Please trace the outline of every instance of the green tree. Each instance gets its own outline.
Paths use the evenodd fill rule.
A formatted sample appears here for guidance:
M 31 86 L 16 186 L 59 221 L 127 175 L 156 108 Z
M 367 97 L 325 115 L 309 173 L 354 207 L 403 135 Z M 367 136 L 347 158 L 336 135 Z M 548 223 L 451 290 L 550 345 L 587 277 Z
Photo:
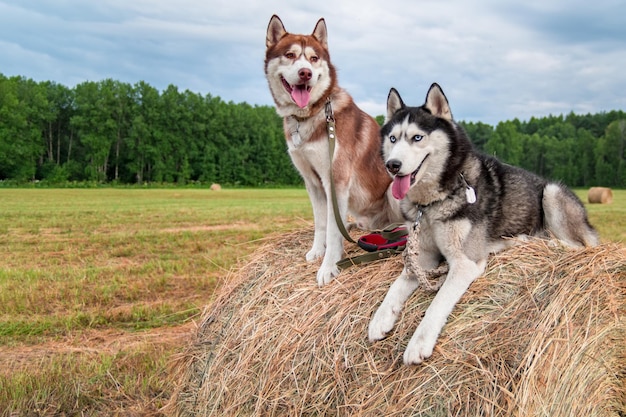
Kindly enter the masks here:
M 42 129 L 49 117 L 47 113 L 49 109 L 45 90 L 33 80 L 17 77 L 6 78 L 2 76 L 0 83 L 0 178 L 22 181 L 35 179 L 39 157 L 45 153 L 45 146 L 42 135 Z
M 481 151 L 485 151 L 485 147 L 487 143 L 491 138 L 494 132 L 494 128 L 490 125 L 480 122 L 464 122 L 462 121 L 458 123 L 463 127 L 467 134 L 470 139 L 476 148 Z
M 546 149 L 548 145 L 548 138 L 537 133 L 534 133 L 530 135 L 524 135 L 522 156 L 520 160 L 520 166 L 530 171 L 542 176 L 546 176 Z
M 573 155 L 572 159 L 575 165 L 572 170 L 575 177 L 569 185 L 574 186 L 592 186 L 595 182 L 595 165 L 594 150 L 597 140 L 586 128 L 579 128 L 576 133 L 576 139 L 572 147 L 573 147 L 572 151 Z
M 510 164 L 519 166 L 522 159 L 523 147 L 523 135 L 518 131 L 519 121 L 515 120 L 511 121 L 501 122 L 497 125 L 495 130 L 485 145 L 485 149 L 486 153 L 493 155 L 501 160 Z
M 115 99 L 112 79 L 97 83 L 89 81 L 77 85 L 75 89 L 76 93 L 75 97 L 77 109 L 70 122 L 72 127 L 76 129 L 81 144 L 84 148 L 85 154 L 85 173 L 88 180 L 106 182 L 112 146 L 116 139 L 117 125 L 112 107 Z
M 185 106 L 185 96 L 179 92 L 177 87 L 170 84 L 161 96 L 159 111 L 160 115 L 156 137 L 157 141 L 157 152 L 154 170 L 154 179 L 159 182 L 175 182 L 184 183 L 187 179 L 181 171 L 187 149 L 187 144 L 184 139 L 189 136 L 190 127 L 189 124 L 189 116 L 186 111 Z
M 599 185 L 612 186 L 626 186 L 625 147 L 626 149 L 626 119 L 612 122 L 607 128 L 604 136 L 599 139 L 595 148 L 596 166 L 596 180 Z
M 63 85 L 52 82 L 44 82 L 40 85 L 45 90 L 47 95 L 48 109 L 45 115 L 45 124 L 42 132 L 46 145 L 46 153 L 39 168 L 38 177 L 53 182 L 66 182 L 70 177 L 69 162 L 73 137 L 73 133 L 70 124 L 70 120 L 74 112 L 74 95 L 73 91 Z
M 131 129 L 131 124 L 133 119 L 132 88 L 129 84 L 106 79 L 102 88 L 107 93 L 106 97 L 110 100 L 106 103 L 110 115 L 110 119 L 113 123 L 114 137 L 113 150 L 113 173 L 106 178 L 118 182 L 120 179 L 120 166 L 124 167 L 125 163 L 122 159 L 122 153 L 123 149 L 129 140 L 129 133 Z

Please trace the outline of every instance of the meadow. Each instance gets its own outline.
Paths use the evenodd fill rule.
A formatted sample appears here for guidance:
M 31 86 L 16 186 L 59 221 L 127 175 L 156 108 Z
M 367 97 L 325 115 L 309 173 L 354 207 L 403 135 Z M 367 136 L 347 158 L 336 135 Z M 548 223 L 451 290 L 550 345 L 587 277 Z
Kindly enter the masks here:
M 172 391 L 174 382 L 169 377 L 171 364 L 188 341 L 216 289 L 234 267 L 257 248 L 269 235 L 312 226 L 312 215 L 305 189 L 225 189 L 218 191 L 195 189 L 103 189 L 0 189 L 0 408 L 0 416 L 31 415 L 157 415 Z M 614 202 L 609 205 L 587 205 L 591 222 L 595 225 L 604 241 L 626 241 L 626 191 L 614 191 Z M 586 190 L 577 190 L 580 197 L 586 201 Z M 311 242 L 302 242 L 303 256 Z

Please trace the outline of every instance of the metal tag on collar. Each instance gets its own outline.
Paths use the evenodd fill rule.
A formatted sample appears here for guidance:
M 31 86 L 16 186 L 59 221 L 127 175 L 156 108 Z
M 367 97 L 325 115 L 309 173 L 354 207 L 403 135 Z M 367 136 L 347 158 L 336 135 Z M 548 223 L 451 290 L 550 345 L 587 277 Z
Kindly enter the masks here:
M 299 134 L 300 133 L 296 131 L 291 134 L 291 139 L 294 146 L 297 147 L 301 144 L 302 140 Z
M 296 130 L 291 132 L 291 138 L 294 145 L 294 146 L 298 147 L 301 144 L 302 140 L 302 139 L 299 133 L 299 123 L 296 119 Z
M 423 215 L 423 210 L 420 208 L 418 208 L 418 211 L 415 220 L 413 224 L 413 230 L 415 230 L 419 227 L 421 219 Z
M 334 120 L 334 115 L 330 98 L 328 98 L 325 105 L 325 111 L 327 123 L 333 122 L 334 124 L 335 118 Z
M 465 193 L 466 195 L 466 199 L 467 203 L 471 204 L 475 203 L 477 199 L 476 194 L 474 188 L 469 185 L 465 178 L 463 174 L 461 172 L 460 176 L 466 188 Z

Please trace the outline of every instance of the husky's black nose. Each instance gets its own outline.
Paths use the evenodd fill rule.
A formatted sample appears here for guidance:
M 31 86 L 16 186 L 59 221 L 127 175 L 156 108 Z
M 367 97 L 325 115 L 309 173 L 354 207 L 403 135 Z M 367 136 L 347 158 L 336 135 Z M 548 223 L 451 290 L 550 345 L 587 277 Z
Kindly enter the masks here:
M 298 71 L 298 74 L 301 81 L 305 82 L 309 81 L 312 77 L 312 72 L 310 69 L 306 68 L 303 68 Z
M 396 175 L 400 170 L 402 166 L 402 162 L 396 159 L 392 159 L 388 161 L 387 160 L 386 167 L 387 169 L 391 174 Z

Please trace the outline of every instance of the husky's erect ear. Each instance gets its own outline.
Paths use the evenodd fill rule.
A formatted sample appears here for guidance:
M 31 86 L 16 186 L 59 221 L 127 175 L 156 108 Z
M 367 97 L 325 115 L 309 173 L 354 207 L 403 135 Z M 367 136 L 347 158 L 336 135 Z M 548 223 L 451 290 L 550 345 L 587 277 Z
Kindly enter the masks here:
M 324 18 L 320 18 L 317 23 L 312 34 L 312 36 L 316 38 L 326 49 L 327 47 L 327 29 L 326 24 Z
M 427 94 L 426 99 L 425 107 L 434 115 L 452 121 L 452 114 L 449 105 L 448 101 L 440 86 L 436 83 L 433 83 L 430 88 Z
M 388 95 L 387 104 L 387 113 L 385 123 L 388 123 L 396 112 L 401 109 L 405 107 L 404 103 L 401 98 L 399 94 L 395 88 L 391 88 Z
M 269 48 L 273 46 L 287 33 L 281 20 L 277 15 L 273 15 L 268 25 L 266 37 L 266 47 Z

